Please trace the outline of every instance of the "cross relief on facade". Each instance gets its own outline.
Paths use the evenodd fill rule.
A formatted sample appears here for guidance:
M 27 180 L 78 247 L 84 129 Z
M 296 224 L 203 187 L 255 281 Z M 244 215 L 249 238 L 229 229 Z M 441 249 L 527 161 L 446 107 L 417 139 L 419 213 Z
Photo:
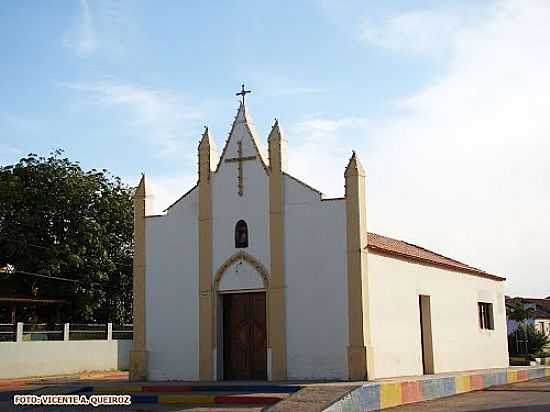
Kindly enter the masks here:
M 255 160 L 257 156 L 242 156 L 242 141 L 237 141 L 237 156 L 232 158 L 225 159 L 225 162 L 230 163 L 237 163 L 237 171 L 238 169 L 237 178 L 237 184 L 238 192 L 239 196 L 243 196 L 244 191 L 243 174 L 243 162 L 246 161 Z

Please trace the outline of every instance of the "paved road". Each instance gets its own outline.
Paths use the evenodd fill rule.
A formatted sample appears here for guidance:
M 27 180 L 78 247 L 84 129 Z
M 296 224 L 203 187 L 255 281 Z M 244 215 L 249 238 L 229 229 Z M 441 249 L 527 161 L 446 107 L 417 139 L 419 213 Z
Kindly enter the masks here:
M 387 409 L 388 412 L 446 412 L 450 411 L 465 412 L 487 411 L 498 412 L 550 412 L 550 378 L 543 378 L 541 379 L 491 388 L 483 391 L 473 392 L 432 401 L 413 404 L 395 408 Z

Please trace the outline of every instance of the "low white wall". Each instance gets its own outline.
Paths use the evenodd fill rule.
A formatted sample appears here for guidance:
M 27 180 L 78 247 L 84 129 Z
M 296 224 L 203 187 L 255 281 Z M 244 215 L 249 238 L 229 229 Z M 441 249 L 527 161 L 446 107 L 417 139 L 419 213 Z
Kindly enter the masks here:
M 87 371 L 122 370 L 128 369 L 129 363 L 129 355 L 132 345 L 132 340 L 84 340 L 80 341 L 42 341 L 20 342 L 0 342 L 0 379 L 12 379 L 37 376 L 45 376 L 77 373 Z

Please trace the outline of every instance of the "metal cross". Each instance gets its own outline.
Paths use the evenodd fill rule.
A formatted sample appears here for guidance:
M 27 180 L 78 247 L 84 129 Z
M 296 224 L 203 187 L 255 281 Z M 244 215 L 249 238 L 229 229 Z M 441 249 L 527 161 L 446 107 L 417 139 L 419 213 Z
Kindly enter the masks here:
M 245 90 L 245 86 L 246 85 L 242 84 L 240 92 L 236 93 L 236 96 L 241 96 L 242 98 L 242 103 L 244 104 L 245 99 L 245 95 L 252 92 L 250 91 L 252 90 Z
M 238 191 L 239 196 L 243 196 L 243 191 L 244 193 L 243 186 L 243 162 L 249 160 L 255 160 L 257 156 L 242 156 L 242 141 L 238 141 L 237 144 L 238 145 L 237 152 L 237 157 L 229 158 L 225 159 L 225 162 L 231 163 L 232 162 L 238 162 Z M 243 97 L 244 99 L 244 94 Z

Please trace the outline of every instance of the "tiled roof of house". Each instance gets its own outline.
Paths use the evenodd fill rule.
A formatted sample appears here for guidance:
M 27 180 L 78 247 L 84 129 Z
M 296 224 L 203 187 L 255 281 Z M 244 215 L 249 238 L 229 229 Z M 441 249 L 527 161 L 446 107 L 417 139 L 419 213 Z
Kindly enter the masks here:
M 430 265 L 444 268 L 503 282 L 506 278 L 491 274 L 479 269 L 470 266 L 416 245 L 373 233 L 368 233 L 368 237 L 367 246 L 369 250 L 383 254 L 389 255 Z
M 535 319 L 550 319 L 550 312 L 542 310 L 537 310 L 539 309 L 535 310 L 532 317 Z
M 506 295 L 505 301 L 507 306 L 511 305 L 514 299 L 520 299 L 523 304 L 527 304 L 534 305 L 534 309 L 529 316 L 534 319 L 550 319 L 550 297 L 544 299 L 540 298 L 527 298 L 523 297 L 513 298 Z

